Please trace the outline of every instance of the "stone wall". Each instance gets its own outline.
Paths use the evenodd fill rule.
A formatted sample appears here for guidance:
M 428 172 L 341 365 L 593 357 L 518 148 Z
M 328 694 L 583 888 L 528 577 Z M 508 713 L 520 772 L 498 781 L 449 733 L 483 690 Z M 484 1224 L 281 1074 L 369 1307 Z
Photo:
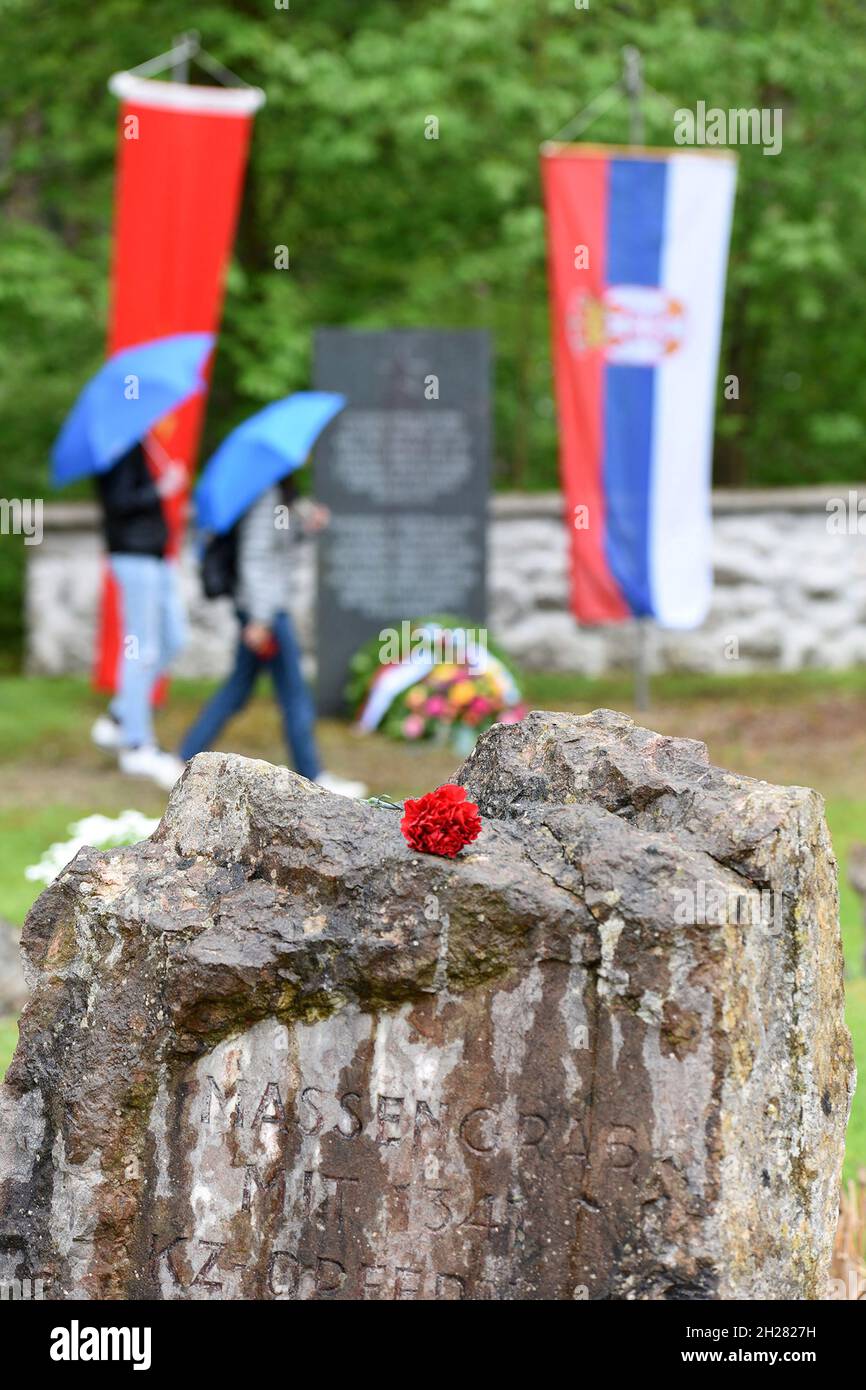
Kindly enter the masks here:
M 650 646 L 652 668 L 715 672 L 849 666 L 866 660 L 866 542 L 861 535 L 837 534 L 828 529 L 827 499 L 848 496 L 847 486 L 750 492 L 717 492 L 713 497 L 715 593 L 711 614 L 702 629 L 687 633 L 651 631 Z M 597 675 L 631 664 L 634 639 L 630 624 L 600 629 L 579 629 L 568 609 L 566 537 L 559 494 L 504 494 L 492 500 L 490 530 L 490 631 L 524 667 Z M 90 665 L 101 562 L 95 508 L 85 503 L 46 506 L 44 543 L 27 549 L 28 670 L 49 674 L 87 671 Z M 234 636 L 230 604 L 203 600 L 191 551 L 184 557 L 183 586 L 189 608 L 190 640 L 179 666 L 179 674 L 217 676 L 227 668 Z M 307 544 L 297 547 L 295 617 L 312 667 L 314 579 L 314 547 Z

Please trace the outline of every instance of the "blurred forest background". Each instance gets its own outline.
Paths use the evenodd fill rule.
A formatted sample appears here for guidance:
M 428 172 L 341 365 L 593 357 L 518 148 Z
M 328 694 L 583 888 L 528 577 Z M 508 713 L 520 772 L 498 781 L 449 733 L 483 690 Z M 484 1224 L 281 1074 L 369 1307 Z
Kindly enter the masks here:
M 622 44 L 635 43 L 644 54 L 646 80 L 663 96 L 646 102 L 646 143 L 671 146 L 677 106 L 776 107 L 783 109 L 783 151 L 775 158 L 742 146 L 721 370 L 739 378 L 739 399 L 719 398 L 715 479 L 720 486 L 854 481 L 866 474 L 866 179 L 863 174 L 866 8 L 860 0 L 691 0 L 687 3 L 520 0 L 295 0 L 227 0 L 192 5 L 181 0 L 0 0 L 0 433 L 0 495 L 47 496 L 47 451 L 62 418 L 104 349 L 117 105 L 106 89 L 107 77 L 170 47 L 173 37 L 194 26 L 212 54 L 268 94 L 255 124 L 250 167 L 229 283 L 205 446 L 261 403 L 308 384 L 312 330 L 316 325 L 487 327 L 494 333 L 496 358 L 496 481 L 501 488 L 556 487 L 556 439 L 550 375 L 544 233 L 537 148 L 620 74 Z M 15 639 L 21 546 L 0 550 L 0 639 Z M 628 138 L 628 109 L 621 103 L 583 138 L 620 143 Z M 291 269 L 274 269 L 278 245 L 289 246 Z M 425 139 L 425 119 L 439 118 L 439 140 Z

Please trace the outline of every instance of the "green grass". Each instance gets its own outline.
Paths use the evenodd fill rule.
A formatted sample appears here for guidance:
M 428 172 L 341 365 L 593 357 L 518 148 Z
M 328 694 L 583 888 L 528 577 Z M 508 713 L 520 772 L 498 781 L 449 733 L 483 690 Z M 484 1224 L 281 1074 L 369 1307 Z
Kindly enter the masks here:
M 859 898 L 848 883 L 847 862 L 850 848 L 853 843 L 866 841 L 866 801 L 834 800 L 826 802 L 827 821 L 839 866 L 840 912 L 842 936 L 848 974 L 853 977 L 862 975 L 864 950 L 866 946 L 866 936 Z
M 0 761 L 34 755 L 42 761 L 81 749 L 82 720 L 96 715 L 105 701 L 80 678 L 0 676 Z M 772 672 L 748 675 L 665 674 L 651 679 L 653 709 L 695 701 L 731 704 L 742 701 L 754 705 L 790 705 L 824 695 L 866 696 L 866 667 L 839 672 L 812 670 L 790 673 Z M 526 673 L 523 684 L 528 703 L 544 707 L 631 708 L 634 688 L 631 676 L 592 678 L 566 673 L 531 673 Z M 171 687 L 170 712 L 182 717 L 191 716 L 213 689 L 215 682 L 204 680 L 176 680 Z
M 88 721 L 104 708 L 105 701 L 84 679 L 6 676 L 0 676 L 0 761 L 15 760 L 32 755 L 40 761 L 60 759 L 79 753 Z M 172 701 L 192 710 L 214 689 L 214 683 L 205 681 L 177 681 L 172 689 Z
M 855 1092 L 847 1135 L 845 1171 L 843 1176 L 853 1178 L 866 1167 L 866 977 L 863 973 L 863 960 L 866 937 L 859 899 L 849 885 L 847 878 L 847 857 L 852 842 L 866 840 L 866 801 L 832 801 L 827 802 L 827 818 L 832 840 L 839 864 L 840 917 L 846 964 L 846 1018 L 852 1035 L 858 1076 L 864 1079 Z
M 17 924 L 21 925 L 30 906 L 44 886 L 41 882 L 33 882 L 24 877 L 25 867 L 38 861 L 50 843 L 68 838 L 67 829 L 70 823 L 89 813 L 89 809 L 61 803 L 50 806 L 31 808 L 25 813 L 6 810 L 0 812 L 0 842 L 3 846 L 3 855 L 0 864 L 0 915 Z
M 81 732 L 82 706 L 89 702 L 89 691 L 82 680 L 34 678 L 23 680 L 19 677 L 3 676 L 0 680 L 0 760 L 17 759 L 27 754 L 35 745 L 39 746 L 43 756 L 55 756 L 80 743 Z
M 862 1081 L 855 1092 L 846 1140 L 846 1156 L 843 1176 L 847 1179 L 857 1177 L 866 1167 L 866 977 L 861 975 L 857 978 L 848 980 L 846 986 L 846 1018 L 852 1035 L 857 1072 Z
M 18 1031 L 17 1026 L 17 1020 L 13 1018 L 0 1018 L 0 1080 L 5 1073 L 12 1056 L 17 1040 Z
M 786 673 L 774 672 L 717 675 L 682 673 L 668 673 L 651 678 L 651 695 L 653 707 L 698 700 L 729 703 L 743 700 L 756 704 L 795 704 L 803 700 L 828 694 L 866 696 L 866 670 L 865 666 L 837 672 L 817 669 Z M 525 674 L 523 686 L 530 703 L 537 702 L 544 707 L 580 703 L 592 708 L 631 709 L 634 693 L 634 681 L 631 675 L 587 677 L 561 672 Z

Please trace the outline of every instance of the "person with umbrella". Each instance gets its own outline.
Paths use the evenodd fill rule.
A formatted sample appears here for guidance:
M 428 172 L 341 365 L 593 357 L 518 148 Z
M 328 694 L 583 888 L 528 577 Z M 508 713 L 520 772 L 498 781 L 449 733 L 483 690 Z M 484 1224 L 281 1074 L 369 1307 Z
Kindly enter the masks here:
M 107 713 L 95 721 L 91 738 L 103 750 L 116 752 L 121 772 L 149 778 L 168 790 L 183 772 L 182 760 L 158 747 L 151 719 L 154 687 L 184 643 L 184 623 L 174 564 L 167 556 L 169 533 L 162 501 L 185 487 L 185 469 L 168 459 L 164 468 L 152 471 L 147 461 L 152 450 L 160 448 L 153 431 L 161 418 L 205 386 L 200 373 L 214 343 L 211 334 L 183 334 L 148 342 L 115 354 L 86 386 L 61 431 L 53 451 L 54 481 L 64 484 L 91 473 L 95 476 L 103 514 L 103 527 L 110 568 L 119 591 L 122 613 L 122 642 L 117 691 Z
M 343 396 L 326 392 L 302 392 L 275 403 L 243 423 L 227 438 L 205 468 L 195 494 L 198 524 L 216 538 L 230 538 L 234 573 L 231 587 L 239 623 L 239 638 L 232 671 L 182 740 L 178 754 L 184 761 L 213 746 L 226 722 L 246 705 L 263 670 L 270 674 L 281 711 L 286 740 L 296 771 L 332 791 L 349 796 L 364 796 L 367 787 L 323 770 L 315 738 L 313 704 L 301 671 L 301 654 L 290 613 L 292 528 L 287 523 L 298 494 L 290 475 L 304 463 L 318 435 L 345 404 Z M 327 509 L 312 503 L 302 524 L 306 533 L 314 533 L 328 523 Z

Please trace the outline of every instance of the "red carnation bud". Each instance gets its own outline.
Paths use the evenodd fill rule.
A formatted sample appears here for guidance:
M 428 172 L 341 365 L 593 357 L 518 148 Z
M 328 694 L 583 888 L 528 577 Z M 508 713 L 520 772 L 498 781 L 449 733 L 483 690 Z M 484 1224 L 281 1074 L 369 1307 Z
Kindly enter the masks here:
M 418 851 L 452 858 L 468 843 L 480 834 L 482 823 L 477 806 L 466 799 L 466 790 L 461 786 L 446 784 L 416 800 L 407 799 L 404 805 L 404 815 L 401 821 L 401 830 L 409 846 Z

